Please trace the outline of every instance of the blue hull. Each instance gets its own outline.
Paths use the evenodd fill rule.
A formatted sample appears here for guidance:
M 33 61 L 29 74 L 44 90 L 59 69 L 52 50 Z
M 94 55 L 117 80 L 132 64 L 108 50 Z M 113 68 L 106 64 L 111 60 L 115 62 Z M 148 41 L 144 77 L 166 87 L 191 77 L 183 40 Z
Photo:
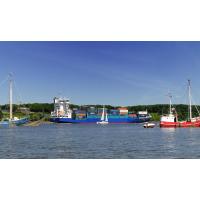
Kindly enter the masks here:
M 27 123 L 28 121 L 29 123 L 29 119 L 27 118 L 23 118 L 15 121 L 4 121 L 0 122 L 0 127 L 6 127 L 15 126 L 19 126 Z
M 80 119 L 76 119 L 57 117 L 53 117 L 49 120 L 52 122 L 59 123 L 94 123 L 102 121 L 99 119 L 101 118 L 90 118 L 82 119 L 78 120 Z M 150 120 L 150 118 L 142 118 L 134 117 L 136 118 L 128 117 L 126 118 L 110 118 L 108 119 L 109 123 L 141 123 L 146 122 Z
M 21 119 L 20 119 L 13 123 L 16 125 L 19 126 L 25 124 L 29 122 L 29 118 L 23 118 Z

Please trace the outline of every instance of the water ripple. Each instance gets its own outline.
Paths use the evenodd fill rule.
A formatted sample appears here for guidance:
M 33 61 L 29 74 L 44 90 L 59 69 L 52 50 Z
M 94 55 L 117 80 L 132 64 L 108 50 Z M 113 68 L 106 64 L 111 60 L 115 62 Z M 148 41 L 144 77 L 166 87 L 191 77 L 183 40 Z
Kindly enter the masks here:
M 53 124 L 51 125 L 45 125 L 38 127 L 20 127 L 8 129 L 0 129 L 0 158 L 18 158 L 23 159 L 27 158 L 34 159 L 45 159 L 49 158 L 53 159 L 57 158 L 82 159 L 130 159 L 155 159 L 159 158 L 163 159 L 168 158 L 200 158 L 200 129 L 195 128 L 187 129 L 161 129 L 157 127 L 153 129 L 144 129 L 141 124 L 114 125 L 102 126 L 94 125 Z

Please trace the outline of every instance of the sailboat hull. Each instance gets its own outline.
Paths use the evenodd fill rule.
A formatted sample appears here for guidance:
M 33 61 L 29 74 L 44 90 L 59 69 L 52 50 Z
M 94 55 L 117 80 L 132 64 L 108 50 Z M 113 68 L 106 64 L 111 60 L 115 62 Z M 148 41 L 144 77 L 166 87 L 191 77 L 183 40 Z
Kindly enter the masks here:
M 8 121 L 4 121 L 0 122 L 0 127 L 6 127 L 15 126 L 19 126 L 25 124 L 29 122 L 29 119 L 27 118 L 20 118 L 22 119 Z
M 25 124 L 29 122 L 29 118 L 23 118 L 16 120 L 13 121 L 11 122 L 18 126 Z
M 100 124 L 105 125 L 110 123 L 106 121 L 105 121 L 99 121 L 101 122 L 97 122 L 97 124 Z

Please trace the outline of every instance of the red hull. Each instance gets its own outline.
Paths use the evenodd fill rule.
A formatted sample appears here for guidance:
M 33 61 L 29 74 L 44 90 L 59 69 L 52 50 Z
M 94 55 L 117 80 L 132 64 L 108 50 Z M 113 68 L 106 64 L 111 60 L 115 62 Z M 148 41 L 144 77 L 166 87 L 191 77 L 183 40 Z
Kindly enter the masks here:
M 164 127 L 168 128 L 169 127 L 179 127 L 179 123 L 177 122 L 160 122 L 160 127 Z
M 194 122 L 182 121 L 184 122 L 160 122 L 160 127 L 164 127 L 162 128 L 167 127 L 165 128 L 174 127 L 200 127 L 200 120 L 198 120 Z

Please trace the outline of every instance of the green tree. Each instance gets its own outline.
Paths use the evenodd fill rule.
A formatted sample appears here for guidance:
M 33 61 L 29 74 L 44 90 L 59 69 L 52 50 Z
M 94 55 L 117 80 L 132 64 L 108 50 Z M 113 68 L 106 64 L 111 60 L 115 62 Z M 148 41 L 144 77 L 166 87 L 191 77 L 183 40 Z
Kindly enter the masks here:
M 3 114 L 1 110 L 0 111 L 0 122 L 3 118 Z

